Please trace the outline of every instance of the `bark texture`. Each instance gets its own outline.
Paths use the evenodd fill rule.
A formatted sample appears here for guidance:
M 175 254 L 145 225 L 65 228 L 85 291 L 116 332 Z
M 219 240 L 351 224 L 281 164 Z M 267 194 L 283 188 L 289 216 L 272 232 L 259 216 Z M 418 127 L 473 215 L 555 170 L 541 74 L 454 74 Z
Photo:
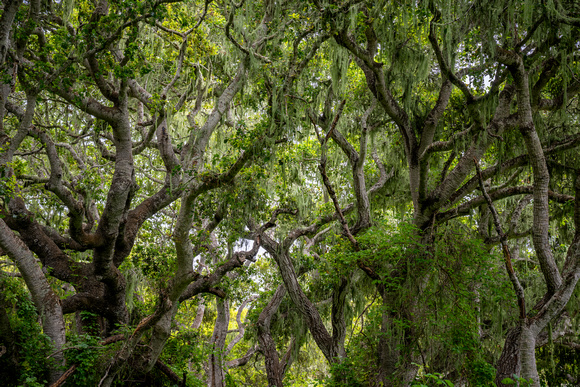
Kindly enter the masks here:
M 264 356 L 264 362 L 269 386 L 283 387 L 283 368 L 280 362 L 278 353 L 276 349 L 276 344 L 273 339 L 270 331 L 270 327 L 272 319 L 287 292 L 285 286 L 280 284 L 269 303 L 264 308 L 260 314 L 257 322 L 258 338 L 261 350 Z
M 1 218 L 0 221 L 0 246 L 15 263 L 25 282 L 31 294 L 32 298 L 42 322 L 43 331 L 51 340 L 54 351 L 57 352 L 54 357 L 54 361 L 49 370 L 49 383 L 52 383 L 59 379 L 62 372 L 61 368 L 64 364 L 64 355 L 60 350 L 65 343 L 65 328 L 62 310 L 59 297 L 54 293 L 42 271 L 38 265 L 32 253 L 20 239 L 16 237 Z

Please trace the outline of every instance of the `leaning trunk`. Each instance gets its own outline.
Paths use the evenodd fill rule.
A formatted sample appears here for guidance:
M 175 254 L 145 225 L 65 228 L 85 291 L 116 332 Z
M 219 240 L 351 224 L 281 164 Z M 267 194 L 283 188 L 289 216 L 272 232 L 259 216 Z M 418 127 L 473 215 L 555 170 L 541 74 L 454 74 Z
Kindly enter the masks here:
M 53 357 L 54 361 L 50 364 L 49 375 L 49 381 L 51 384 L 57 380 L 62 373 L 61 369 L 64 364 L 64 358 L 63 354 L 60 350 L 65 343 L 65 328 L 63 314 L 59 297 L 53 291 L 40 267 L 37 263 L 32 253 L 24 244 L 8 227 L 4 221 L 0 218 L 0 246 L 15 263 L 25 282 L 31 294 L 32 298 L 42 322 L 43 331 L 51 340 L 53 348 L 55 353 Z
M 269 303 L 260 314 L 257 324 L 258 338 L 262 352 L 264 356 L 264 360 L 268 382 L 268 386 L 283 387 L 282 378 L 283 380 L 283 369 L 280 363 L 278 354 L 275 343 L 270 332 L 271 321 L 273 316 L 278 309 L 286 293 L 286 289 L 284 285 L 280 285 Z

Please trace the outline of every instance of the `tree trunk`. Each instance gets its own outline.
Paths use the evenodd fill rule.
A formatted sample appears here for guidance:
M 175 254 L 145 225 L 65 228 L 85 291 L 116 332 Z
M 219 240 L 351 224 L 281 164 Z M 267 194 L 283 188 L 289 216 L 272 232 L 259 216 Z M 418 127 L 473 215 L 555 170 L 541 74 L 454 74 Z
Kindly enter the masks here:
M 391 330 L 392 326 L 388 313 L 383 310 L 381 325 L 381 332 L 379 340 L 379 344 L 377 350 L 379 372 L 378 376 L 381 383 L 386 387 L 392 387 L 396 385 L 394 378 L 397 362 L 399 359 L 400 352 L 398 349 L 398 344 L 396 334 Z M 388 305 L 383 299 L 383 307 L 386 309 Z
M 37 263 L 32 253 L 24 244 L 8 227 L 4 221 L 0 218 L 0 246 L 15 263 L 25 282 L 31 294 L 32 298 L 42 322 L 43 332 L 51 339 L 53 348 L 56 354 L 51 358 L 55 360 L 49 365 L 49 383 L 52 383 L 59 379 L 62 372 L 61 368 L 64 364 L 64 357 L 63 353 L 59 351 L 65 343 L 65 328 L 63 315 L 59 297 L 53 291 L 40 267 Z
M 260 314 L 257 324 L 258 334 L 258 339 L 263 354 L 265 358 L 265 366 L 267 374 L 268 386 L 283 387 L 282 378 L 283 380 L 283 370 L 280 363 L 278 354 L 275 343 L 271 335 L 270 330 L 271 319 L 279 307 L 286 293 L 286 289 L 284 285 L 280 285 L 269 303 Z
M 211 340 L 213 346 L 211 355 L 208 361 L 209 364 L 208 387 L 223 387 L 225 384 L 224 362 L 223 355 L 227 333 L 229 322 L 229 301 L 218 298 L 216 301 L 217 315 L 214 327 L 214 331 Z
M 507 334 L 503 350 L 497 364 L 497 368 L 495 382 L 497 386 L 505 386 L 509 385 L 501 382 L 506 378 L 512 378 L 513 380 L 514 375 L 519 375 L 521 367 L 520 358 L 520 345 L 521 327 L 517 326 L 509 330 Z
M 540 387 L 536 363 L 535 352 L 536 334 L 526 324 L 522 324 L 520 336 L 520 353 L 521 373 L 521 377 L 532 382 L 531 386 L 536 387 Z
M 268 242 L 268 236 L 262 235 L 262 239 L 265 243 L 263 245 L 266 249 L 274 258 L 280 271 L 286 289 L 290 298 L 303 317 L 316 343 L 329 363 L 334 363 L 341 354 L 336 352 L 336 346 L 334 345 L 333 338 L 329 333 L 318 311 L 315 306 L 304 293 L 298 281 L 296 273 L 288 252 L 289 251 L 281 251 L 280 246 L 276 246 Z
M 194 329 L 198 329 L 200 328 L 203 321 L 204 314 L 205 310 L 205 299 L 201 298 L 199 301 L 196 313 L 196 316 L 193 323 L 191 328 Z

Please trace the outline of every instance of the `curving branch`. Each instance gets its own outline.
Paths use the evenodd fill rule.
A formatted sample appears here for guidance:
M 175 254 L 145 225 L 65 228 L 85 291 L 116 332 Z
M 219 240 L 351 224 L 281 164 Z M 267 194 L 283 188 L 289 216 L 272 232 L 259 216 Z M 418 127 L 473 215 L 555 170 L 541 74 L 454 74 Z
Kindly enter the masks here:
M 54 193 L 68 209 L 70 218 L 69 227 L 71 237 L 79 243 L 88 247 L 95 247 L 98 243 L 95 235 L 90 235 L 86 233 L 83 227 L 83 223 L 85 214 L 85 209 L 83 203 L 75 199 L 73 195 L 64 185 L 62 180 L 63 176 L 62 163 L 56 151 L 56 145 L 46 132 L 38 130 L 33 127 L 30 134 L 37 137 L 44 146 L 46 150 L 47 155 L 51 168 L 51 174 L 49 179 L 45 186 L 50 191 Z
M 225 367 L 227 368 L 231 368 L 242 367 L 246 365 L 252 357 L 257 351 L 257 347 L 252 347 L 250 348 L 249 348 L 245 355 L 239 358 L 225 362 Z
M 254 50 L 251 50 L 247 49 L 238 42 L 234 38 L 231 33 L 231 27 L 233 23 L 234 18 L 236 9 L 242 7 L 245 0 L 241 0 L 240 4 L 232 4 L 233 8 L 229 15 L 228 20 L 224 28 L 226 36 L 234 46 L 248 56 L 253 56 L 262 61 L 266 63 L 272 63 L 272 61 Z M 257 47 L 256 43 L 261 45 L 267 38 L 265 36 L 261 36 L 251 45 L 253 49 Z
M 468 87 L 452 70 L 448 65 L 438 44 L 435 27 L 436 23 L 440 18 L 440 13 L 438 10 L 432 9 L 434 16 L 430 23 L 429 41 L 434 51 L 440 68 L 445 77 L 462 92 L 468 104 L 475 102 L 475 98 Z
M 264 362 L 268 381 L 268 385 L 278 387 L 283 387 L 283 369 L 281 366 L 278 353 L 276 349 L 276 345 L 272 337 L 270 330 L 271 322 L 274 315 L 277 311 L 287 293 L 284 285 L 279 285 L 269 302 L 264 308 L 260 314 L 256 324 L 258 333 L 258 341 L 260 345 L 260 349 L 265 357 Z
M 245 333 L 245 324 L 241 320 L 241 316 L 244 310 L 248 303 L 252 302 L 257 299 L 257 295 L 243 301 L 239 308 L 236 316 L 236 320 L 238 328 L 238 334 L 232 340 L 228 345 L 224 352 L 223 356 L 225 357 L 232 351 L 233 347 L 239 343 L 243 337 Z
M 438 224 L 460 216 L 468 215 L 471 210 L 485 203 L 486 201 L 484 196 L 478 196 L 452 209 L 438 213 L 436 219 Z M 534 186 L 517 186 L 513 187 L 508 187 L 494 190 L 488 194 L 493 201 L 495 201 L 509 197 L 519 195 L 527 195 L 532 194 L 534 190 Z M 548 197 L 552 200 L 559 203 L 566 203 L 574 200 L 573 196 L 561 194 L 550 190 L 548 193 Z M 482 170 L 481 177 L 486 178 Z
M 248 261 L 253 261 L 261 245 L 261 238 L 257 237 L 252 248 L 250 251 L 241 251 L 234 253 L 230 259 L 219 266 L 210 274 L 202 276 L 198 274 L 195 275 L 194 280 L 186 288 L 179 297 L 179 302 L 182 302 L 198 294 L 209 291 L 220 283 L 221 279 L 229 272 L 244 265 Z
M 528 76 L 522 58 L 512 53 L 508 54 L 515 57 L 515 62 L 505 61 L 512 74 L 516 88 L 519 124 L 519 130 L 524 140 L 529 155 L 534 179 L 533 202 L 534 221 L 533 230 L 533 242 L 548 289 L 550 293 L 555 292 L 563 280 L 550 247 L 548 231 L 549 225 L 549 212 L 548 195 L 550 177 L 540 139 L 536 131 L 533 119 L 533 109 L 531 105 L 531 100 Z
M 423 151 L 420 155 L 419 159 L 422 161 L 427 160 L 430 155 L 434 153 L 447 151 L 452 150 L 458 140 L 465 138 L 467 135 L 472 134 L 475 130 L 475 126 L 471 125 L 470 127 L 461 131 L 453 133 L 448 140 L 442 141 L 433 142 L 426 146 Z

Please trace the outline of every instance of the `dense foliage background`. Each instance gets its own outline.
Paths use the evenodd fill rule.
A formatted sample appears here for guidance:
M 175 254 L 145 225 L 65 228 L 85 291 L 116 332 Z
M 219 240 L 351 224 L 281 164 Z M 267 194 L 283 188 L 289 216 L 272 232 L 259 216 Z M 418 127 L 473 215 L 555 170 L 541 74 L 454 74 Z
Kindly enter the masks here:
M 580 89 L 580 6 L 573 0 L 442 1 L 226 0 L 3 0 L 0 16 L 0 377 L 4 385 L 45 386 L 175 386 L 460 386 L 527 385 L 572 386 L 580 384 L 579 298 L 576 285 L 580 276 L 580 142 L 578 93 Z

